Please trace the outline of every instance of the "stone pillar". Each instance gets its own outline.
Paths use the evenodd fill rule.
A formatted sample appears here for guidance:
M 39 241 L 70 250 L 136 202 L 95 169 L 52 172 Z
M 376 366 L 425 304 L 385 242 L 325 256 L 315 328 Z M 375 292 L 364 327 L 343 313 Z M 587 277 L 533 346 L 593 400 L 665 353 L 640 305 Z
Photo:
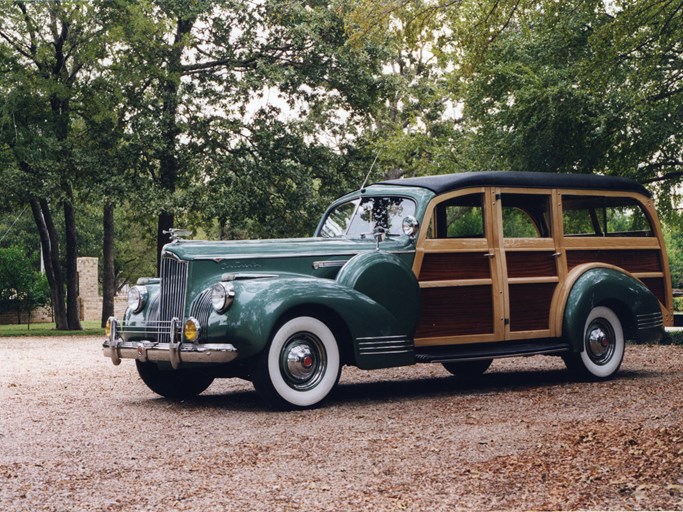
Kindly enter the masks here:
M 91 320 L 96 321 L 100 319 L 102 303 L 102 299 L 99 295 L 98 274 L 98 258 L 92 257 L 81 257 L 77 259 L 77 267 L 79 282 L 79 296 L 80 302 L 81 320 L 89 321 Z

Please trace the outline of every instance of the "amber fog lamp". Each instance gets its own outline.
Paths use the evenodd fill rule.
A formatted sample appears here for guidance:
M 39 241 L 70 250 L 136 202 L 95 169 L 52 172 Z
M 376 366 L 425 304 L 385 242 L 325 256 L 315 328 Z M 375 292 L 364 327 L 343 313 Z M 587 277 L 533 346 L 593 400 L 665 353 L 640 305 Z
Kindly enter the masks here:
M 146 302 L 148 294 L 146 286 L 134 286 L 129 290 L 128 297 L 128 307 L 135 313 L 139 313 L 143 308 Z
M 191 342 L 195 342 L 199 337 L 200 332 L 201 328 L 199 322 L 194 318 L 190 317 L 185 323 L 183 329 L 184 336 L 185 340 Z
M 106 337 L 110 337 L 111 335 L 111 319 L 108 319 L 105 325 L 105 333 Z
M 211 298 L 212 306 L 216 312 L 221 313 L 225 312 L 230 307 L 235 295 L 235 290 L 233 284 L 230 282 L 218 282 L 212 288 L 212 293 Z

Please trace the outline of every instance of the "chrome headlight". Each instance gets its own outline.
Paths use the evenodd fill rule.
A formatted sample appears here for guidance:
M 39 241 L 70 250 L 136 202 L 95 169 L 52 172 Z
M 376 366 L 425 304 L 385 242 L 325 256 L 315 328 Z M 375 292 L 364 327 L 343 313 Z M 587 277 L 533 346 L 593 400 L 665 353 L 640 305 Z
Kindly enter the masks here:
M 233 301 L 235 294 L 235 290 L 233 284 L 229 282 L 220 282 L 213 285 L 212 290 L 211 300 L 214 310 L 219 313 L 225 312 L 230 306 Z
M 128 307 L 135 313 L 139 313 L 143 308 L 147 301 L 148 293 L 146 286 L 134 286 L 129 290 L 128 297 Z

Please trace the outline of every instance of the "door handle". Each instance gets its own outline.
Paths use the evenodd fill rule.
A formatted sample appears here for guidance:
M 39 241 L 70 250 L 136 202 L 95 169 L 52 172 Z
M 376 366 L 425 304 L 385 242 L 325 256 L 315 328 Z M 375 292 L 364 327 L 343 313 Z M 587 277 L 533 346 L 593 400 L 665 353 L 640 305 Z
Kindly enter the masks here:
M 495 256 L 495 253 L 491 252 L 487 253 L 486 253 L 482 256 L 486 257 L 491 258 Z
M 563 254 L 560 252 L 556 252 L 551 255 L 554 257 L 559 257 Z

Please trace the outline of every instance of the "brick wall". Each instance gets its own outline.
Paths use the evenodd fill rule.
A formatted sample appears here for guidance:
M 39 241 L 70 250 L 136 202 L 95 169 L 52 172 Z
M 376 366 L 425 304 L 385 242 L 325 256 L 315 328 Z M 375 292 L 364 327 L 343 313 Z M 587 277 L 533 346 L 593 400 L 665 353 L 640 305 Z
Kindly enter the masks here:
M 102 298 L 99 293 L 98 270 L 98 258 L 88 257 L 82 257 L 77 259 L 77 268 L 79 283 L 79 316 L 82 321 L 97 321 L 101 320 Z M 52 322 L 51 312 L 42 307 L 31 312 L 31 323 Z M 115 316 L 122 318 L 127 306 L 127 296 L 116 296 L 114 302 Z M 17 323 L 17 312 L 0 313 L 0 325 Z M 26 314 L 22 314 L 21 323 L 26 323 Z
M 52 321 L 51 311 L 45 308 L 38 308 L 31 312 L 31 323 L 43 323 Z M 17 324 L 17 313 L 13 311 L 0 314 L 0 325 L 10 325 Z M 21 313 L 21 324 L 26 324 L 27 322 L 26 313 Z

